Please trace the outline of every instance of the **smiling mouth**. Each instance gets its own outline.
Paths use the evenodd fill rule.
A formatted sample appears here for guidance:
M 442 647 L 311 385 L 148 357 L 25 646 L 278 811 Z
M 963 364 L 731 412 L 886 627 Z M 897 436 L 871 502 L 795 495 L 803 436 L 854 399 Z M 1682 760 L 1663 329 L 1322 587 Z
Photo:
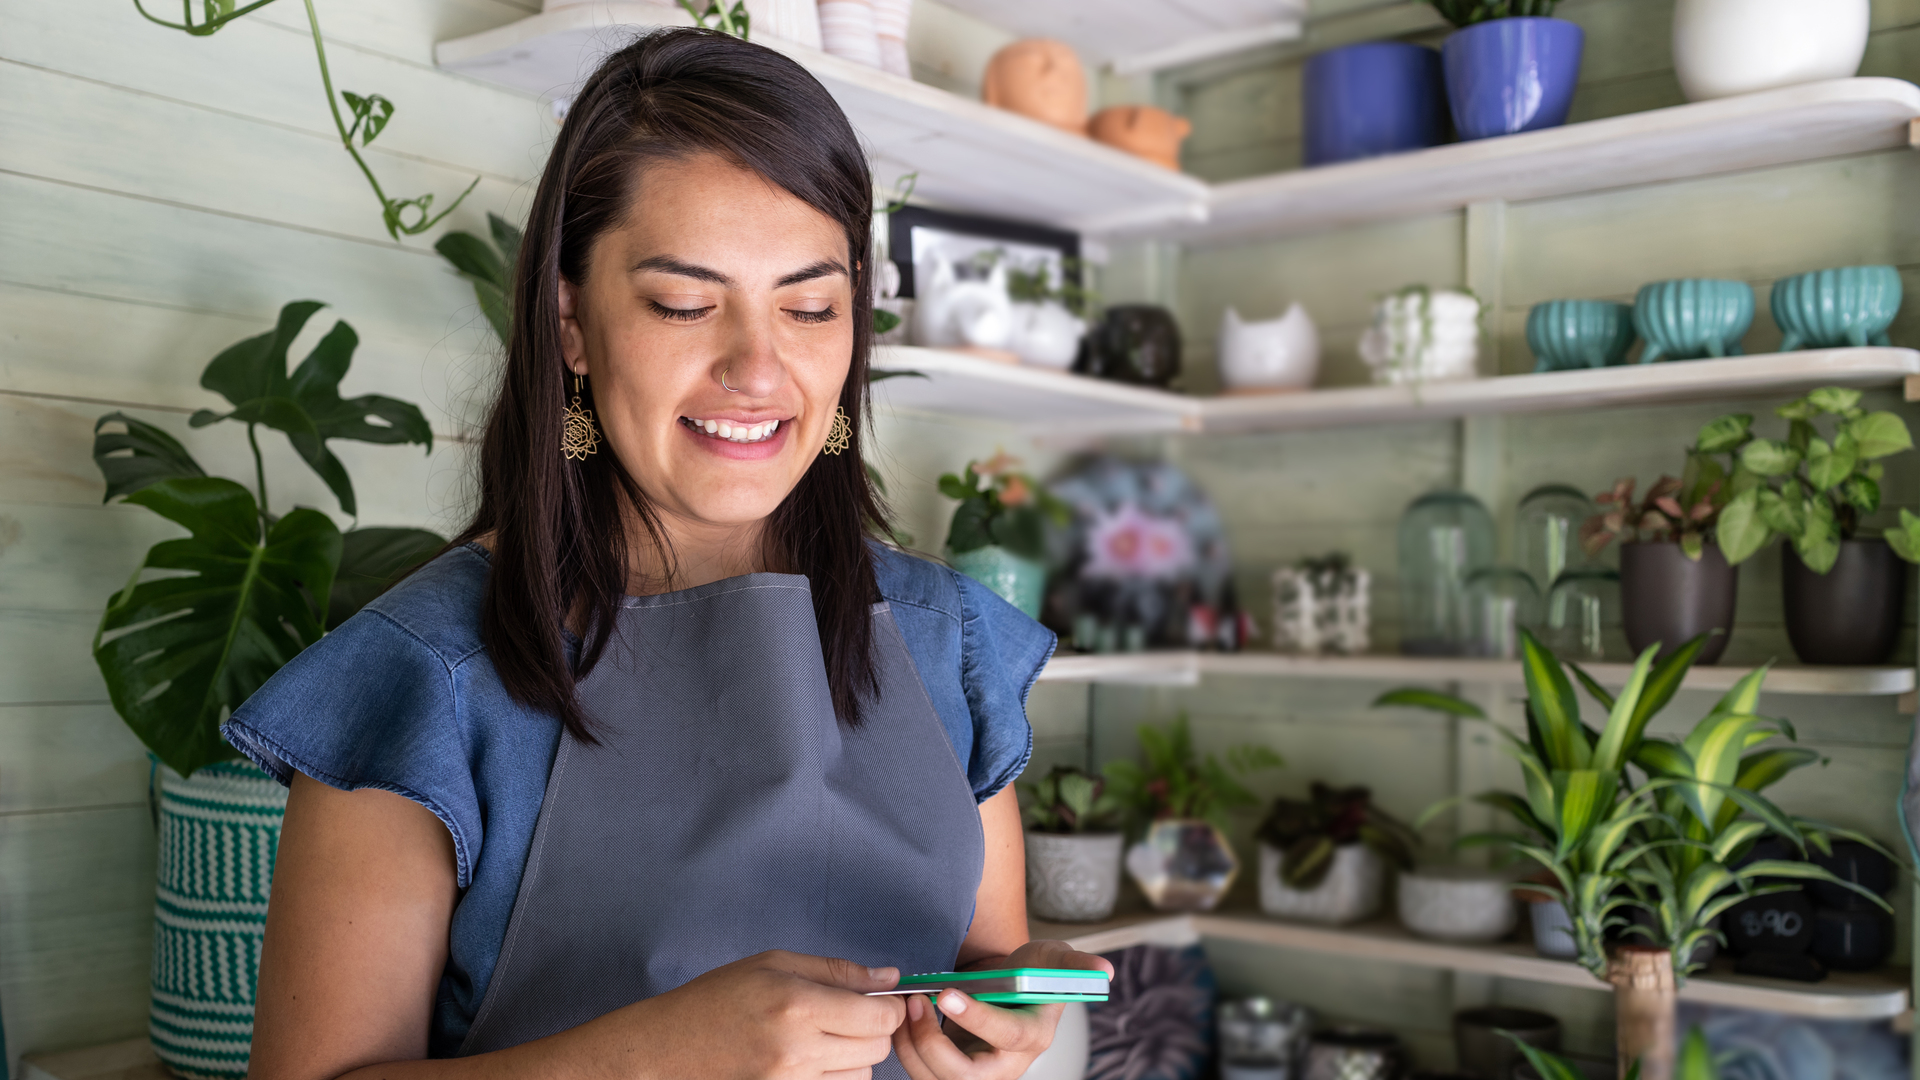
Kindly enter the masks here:
M 712 438 L 744 444 L 760 442 L 772 437 L 782 421 L 774 420 L 757 424 L 741 425 L 726 420 L 700 419 L 681 417 L 679 422 L 697 432 Z

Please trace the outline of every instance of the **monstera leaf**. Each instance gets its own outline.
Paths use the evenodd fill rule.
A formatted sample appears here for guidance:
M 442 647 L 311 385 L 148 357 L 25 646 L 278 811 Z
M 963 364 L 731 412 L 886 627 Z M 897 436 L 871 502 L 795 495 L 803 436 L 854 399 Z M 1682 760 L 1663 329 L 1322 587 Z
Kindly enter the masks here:
M 464 277 L 472 283 L 477 302 L 503 345 L 510 337 L 509 281 L 522 238 L 521 230 L 495 214 L 489 213 L 488 217 L 493 246 L 474 234 L 461 231 L 450 231 L 435 243 L 435 249 Z
M 161 429 L 115 411 L 96 421 L 93 457 L 107 484 L 103 502 L 138 491 L 160 480 L 204 476 L 204 471 L 183 446 Z M 100 430 L 114 422 L 124 426 L 125 433 Z
M 223 478 L 191 477 L 159 480 L 126 497 L 187 528 L 192 536 L 155 544 L 126 587 L 110 600 L 94 640 L 93 652 L 117 712 L 160 759 L 183 775 L 236 754 L 219 736 L 218 724 L 269 677 L 322 634 L 320 597 L 328 597 L 341 553 L 341 535 L 326 514 L 308 508 L 292 511 L 263 530 L 257 503 L 245 487 Z M 147 570 L 171 572 L 142 581 Z
M 409 528 L 358 528 L 342 535 L 342 553 L 328 604 L 326 630 L 333 630 L 409 571 L 429 559 L 447 543 L 444 538 L 428 530 Z
M 202 374 L 201 385 L 224 396 L 235 407 L 225 415 L 202 409 L 189 419 L 195 428 L 230 419 L 284 431 L 297 452 L 324 480 L 346 514 L 357 516 L 357 502 L 346 469 L 325 445 L 332 438 L 380 444 L 421 443 L 430 453 L 433 433 L 418 407 L 377 394 L 342 400 L 337 386 L 347 371 L 358 342 L 357 334 L 345 322 L 337 322 L 290 377 L 287 371 L 287 349 L 312 315 L 326 305 L 312 300 L 289 303 L 282 309 L 276 330 L 232 345 L 213 359 Z

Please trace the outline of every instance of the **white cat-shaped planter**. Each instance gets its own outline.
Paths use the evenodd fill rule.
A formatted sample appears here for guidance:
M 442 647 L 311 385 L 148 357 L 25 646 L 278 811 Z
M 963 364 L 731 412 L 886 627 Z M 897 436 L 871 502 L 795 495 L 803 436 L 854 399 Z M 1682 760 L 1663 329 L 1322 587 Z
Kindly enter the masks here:
M 1025 364 L 1063 370 L 1071 366 L 1078 355 L 1080 343 L 1086 332 L 1086 323 L 1057 302 L 1050 300 L 1042 303 L 1015 302 L 1011 305 L 1014 329 L 1008 346 Z
M 1233 307 L 1228 307 L 1223 314 L 1218 343 L 1218 363 L 1221 380 L 1229 390 L 1292 390 L 1312 387 L 1320 364 L 1320 343 L 1316 327 L 1301 305 L 1293 302 L 1281 318 L 1260 322 L 1243 322 Z
M 920 345 L 939 348 L 968 347 L 1006 349 L 1014 333 L 1013 306 L 1007 291 L 1007 274 L 1004 262 L 995 265 L 985 280 L 961 280 L 951 260 L 935 255 L 916 265 L 915 342 Z

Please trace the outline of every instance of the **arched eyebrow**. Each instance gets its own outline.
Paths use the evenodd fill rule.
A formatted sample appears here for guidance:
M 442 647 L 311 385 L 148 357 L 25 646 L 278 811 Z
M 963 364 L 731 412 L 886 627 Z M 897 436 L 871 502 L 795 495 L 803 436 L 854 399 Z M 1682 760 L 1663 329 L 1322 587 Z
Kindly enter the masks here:
M 834 275 L 847 276 L 847 271 L 843 263 L 830 259 L 824 259 L 784 276 L 776 282 L 776 287 L 784 287 Z
M 729 288 L 736 286 L 732 278 L 715 270 L 689 263 L 670 255 L 659 255 L 642 260 L 631 267 L 629 272 L 655 271 L 709 282 Z

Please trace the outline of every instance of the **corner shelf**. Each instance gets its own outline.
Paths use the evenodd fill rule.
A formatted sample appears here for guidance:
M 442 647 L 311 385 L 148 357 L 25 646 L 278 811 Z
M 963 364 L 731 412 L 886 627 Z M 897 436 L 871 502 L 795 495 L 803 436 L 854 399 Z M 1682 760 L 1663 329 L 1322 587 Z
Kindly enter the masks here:
M 789 56 L 817 77 L 843 108 L 873 158 L 876 179 L 884 183 L 917 171 L 916 196 L 939 205 L 1101 234 L 1119 228 L 1152 228 L 1204 216 L 1208 189 L 1204 182 L 1022 116 L 775 37 L 754 39 Z M 550 96 L 571 94 L 603 55 L 633 33 L 660 26 L 691 25 L 692 19 L 676 6 L 615 0 L 556 8 L 492 30 L 435 44 L 435 59 L 439 67 L 529 93 Z
M 1902 348 L 1845 348 L 1518 375 L 1407 386 L 1372 386 L 1257 395 L 1200 398 L 1029 366 L 998 363 L 962 353 L 892 345 L 875 350 L 873 365 L 877 370 L 918 371 L 927 378 L 894 378 L 874 385 L 875 402 L 896 409 L 1012 424 L 1041 441 L 1163 432 L 1269 432 L 1443 420 L 1478 415 L 1539 413 L 1798 393 L 1824 385 L 1872 388 L 1895 386 L 1920 373 L 1920 351 Z
M 1207 675 L 1262 678 L 1306 678 L 1350 681 L 1520 684 L 1523 680 L 1519 663 L 1511 661 L 1393 656 L 1315 657 L 1249 652 L 1230 654 L 1176 651 L 1129 654 L 1058 655 L 1040 672 L 1039 681 L 1172 686 L 1194 686 Z M 1774 694 L 1892 696 L 1913 692 L 1917 684 L 1914 667 L 1867 667 L 1774 666 L 1765 681 L 1765 692 Z M 1747 667 L 1696 666 L 1688 672 L 1683 689 L 1724 692 L 1753 669 Z M 1632 665 L 1622 663 L 1597 663 L 1582 666 L 1603 686 L 1622 686 L 1631 675 Z
M 1384 919 L 1343 928 L 1285 922 L 1246 912 L 1172 915 L 1141 913 L 1094 925 L 1029 923 L 1033 938 L 1060 938 L 1085 951 L 1112 951 L 1139 944 L 1201 937 L 1347 957 L 1495 976 L 1600 991 L 1611 990 L 1576 963 L 1537 956 L 1528 942 L 1463 945 L 1419 939 L 1400 926 Z M 1823 982 L 1808 984 L 1746 976 L 1718 969 L 1690 978 L 1680 990 L 1681 1000 L 1815 1018 L 1873 1020 L 1893 1018 L 1908 1010 L 1909 980 L 1905 970 L 1889 968 L 1867 973 L 1831 973 Z

